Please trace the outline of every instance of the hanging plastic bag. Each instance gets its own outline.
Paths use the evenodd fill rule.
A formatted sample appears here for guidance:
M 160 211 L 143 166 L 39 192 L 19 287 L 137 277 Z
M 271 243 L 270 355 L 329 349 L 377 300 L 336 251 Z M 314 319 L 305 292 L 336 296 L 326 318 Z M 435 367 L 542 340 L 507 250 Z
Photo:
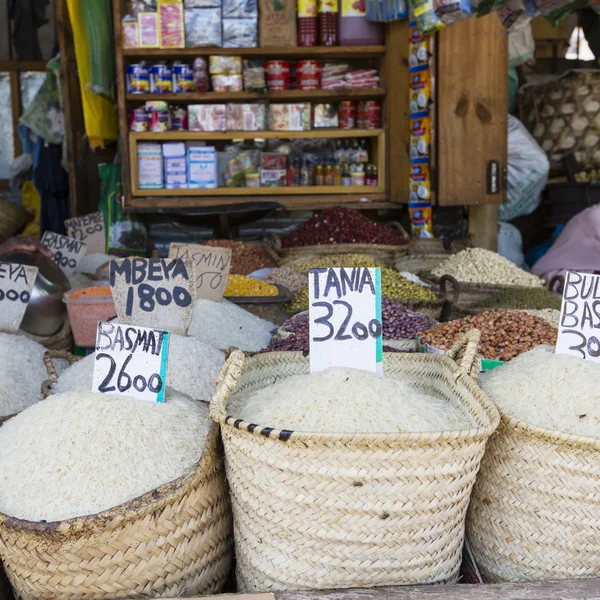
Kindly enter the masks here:
M 519 230 L 512 224 L 500 222 L 498 225 L 498 254 L 509 260 L 522 269 L 528 270 L 525 260 L 523 252 L 522 236 Z
M 434 11 L 433 0 L 409 0 L 411 9 L 419 30 L 423 34 L 431 34 L 445 27 L 444 25 L 440 20 Z
M 367 20 L 377 22 L 390 22 L 407 18 L 408 16 L 408 7 L 407 0 L 366 0 L 366 16 Z
M 546 154 L 520 121 L 509 114 L 508 121 L 508 186 L 506 202 L 500 205 L 498 211 L 498 220 L 506 222 L 520 216 L 530 214 L 538 207 L 541 201 L 541 194 L 547 183 L 550 166 Z
M 122 255 L 136 254 L 145 256 L 147 248 L 147 239 L 145 225 L 132 216 L 123 212 L 121 204 L 122 193 L 121 164 L 102 164 L 97 167 L 101 181 L 101 196 L 98 209 L 104 214 L 105 224 L 105 230 L 107 234 L 107 252 L 111 254 Z
M 470 0 L 433 0 L 433 6 L 436 15 L 445 26 L 450 26 L 457 22 L 470 17 L 472 14 L 472 9 Z
M 535 51 L 535 43 L 532 31 L 531 24 L 528 22 L 525 26 L 515 31 L 510 31 L 508 39 L 509 67 L 514 67 L 522 65 L 533 59 Z

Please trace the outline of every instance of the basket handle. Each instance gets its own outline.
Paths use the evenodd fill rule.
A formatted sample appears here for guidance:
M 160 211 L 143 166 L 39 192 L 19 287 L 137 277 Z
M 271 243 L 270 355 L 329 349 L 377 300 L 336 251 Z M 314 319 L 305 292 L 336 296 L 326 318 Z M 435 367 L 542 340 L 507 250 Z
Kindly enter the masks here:
M 557 292 L 562 294 L 564 287 L 565 283 L 565 279 L 563 275 L 555 275 L 550 281 L 548 287 L 549 291 L 555 293 Z M 558 289 L 557 288 L 557 283 L 559 284 Z
M 44 353 L 43 357 L 43 361 L 47 371 L 48 379 L 43 382 L 41 388 L 41 392 L 44 398 L 46 398 L 52 394 L 51 387 L 58 382 L 58 376 L 56 372 L 56 368 L 53 362 L 53 359 L 65 359 L 71 366 L 83 358 L 76 356 L 65 350 L 49 350 Z
M 410 237 L 400 222 L 396 221 L 390 221 L 392 222 L 388 222 L 388 226 L 399 234 L 405 241 L 409 241 Z
M 227 402 L 232 391 L 238 382 L 241 376 L 245 359 L 245 355 L 242 351 L 235 349 L 231 353 L 221 368 L 218 376 L 216 390 L 214 395 L 210 403 L 210 416 L 215 421 L 224 424 L 226 416 L 226 408 Z
M 460 295 L 460 285 L 458 281 L 452 275 L 445 274 L 440 277 L 439 283 L 440 289 L 440 299 L 444 300 L 444 301 L 448 300 L 448 288 L 447 284 L 450 284 L 452 292 L 452 297 L 451 302 L 455 304 L 458 300 Z
M 458 366 L 457 375 L 466 374 L 474 379 L 478 379 L 479 369 L 477 363 L 477 354 L 481 337 L 481 332 L 477 329 L 472 329 L 455 342 L 453 346 L 446 352 L 447 356 L 456 362 Z

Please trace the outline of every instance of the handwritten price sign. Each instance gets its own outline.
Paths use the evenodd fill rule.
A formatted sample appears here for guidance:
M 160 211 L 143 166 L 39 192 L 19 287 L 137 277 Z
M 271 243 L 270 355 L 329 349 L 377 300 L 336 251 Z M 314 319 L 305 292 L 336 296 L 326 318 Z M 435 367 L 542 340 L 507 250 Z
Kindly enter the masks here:
M 38 272 L 38 267 L 0 262 L 0 330 L 9 333 L 16 333 L 18 330 L 27 308 Z
M 104 220 L 104 215 L 100 212 L 96 212 L 90 214 L 65 220 L 65 225 L 68 236 L 76 240 L 85 242 L 87 247 L 87 253 L 105 253 L 106 247 L 106 242 Z
M 66 236 L 48 231 L 46 231 L 41 241 L 42 245 L 52 252 L 53 256 L 52 259 L 61 269 L 67 277 L 73 274 L 81 259 L 86 255 L 87 249 L 86 243 Z

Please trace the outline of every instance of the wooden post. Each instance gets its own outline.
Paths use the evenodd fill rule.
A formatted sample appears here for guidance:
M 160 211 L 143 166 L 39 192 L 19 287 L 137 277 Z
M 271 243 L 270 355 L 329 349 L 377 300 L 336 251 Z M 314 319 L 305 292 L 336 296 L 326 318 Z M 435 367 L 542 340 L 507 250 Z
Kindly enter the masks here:
M 474 246 L 480 247 L 497 252 L 498 242 L 498 225 L 497 216 L 498 210 L 497 205 L 491 204 L 484 204 L 482 205 L 475 205 L 469 206 L 468 228 L 469 234 L 473 234 Z

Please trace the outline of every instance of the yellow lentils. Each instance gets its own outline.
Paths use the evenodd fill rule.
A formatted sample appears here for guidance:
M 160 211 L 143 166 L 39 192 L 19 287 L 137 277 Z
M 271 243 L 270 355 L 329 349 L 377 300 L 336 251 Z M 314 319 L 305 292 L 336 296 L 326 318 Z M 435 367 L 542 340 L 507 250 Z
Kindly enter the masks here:
M 279 295 L 279 291 L 276 286 L 242 275 L 230 274 L 227 287 L 225 293 L 226 297 L 268 296 L 275 296 Z

